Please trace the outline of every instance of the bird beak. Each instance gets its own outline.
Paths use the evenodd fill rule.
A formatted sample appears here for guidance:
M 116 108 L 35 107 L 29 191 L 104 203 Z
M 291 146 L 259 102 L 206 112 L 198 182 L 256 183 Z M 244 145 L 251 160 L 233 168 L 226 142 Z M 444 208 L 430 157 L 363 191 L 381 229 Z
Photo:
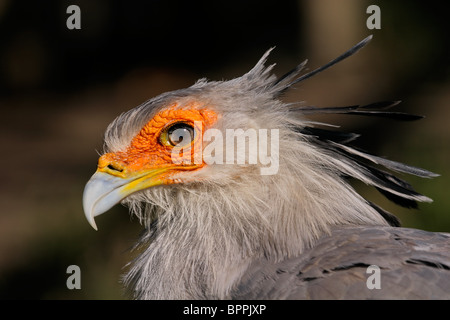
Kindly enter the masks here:
M 163 184 L 165 181 L 161 176 L 162 173 L 168 170 L 168 168 L 159 168 L 147 170 L 131 177 L 117 175 L 111 174 L 104 170 L 99 168 L 87 183 L 84 190 L 83 197 L 83 206 L 86 218 L 92 227 L 97 231 L 97 227 L 94 218 L 107 211 L 129 195 L 140 190 Z

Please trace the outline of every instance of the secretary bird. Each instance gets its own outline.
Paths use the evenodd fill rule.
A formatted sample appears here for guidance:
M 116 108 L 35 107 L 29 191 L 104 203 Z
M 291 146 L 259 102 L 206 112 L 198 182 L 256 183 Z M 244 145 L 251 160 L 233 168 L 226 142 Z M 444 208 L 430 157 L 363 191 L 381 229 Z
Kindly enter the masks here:
M 190 87 L 162 94 L 119 116 L 108 127 L 105 134 L 105 153 L 99 158 L 97 170 L 84 188 L 83 205 L 87 220 L 97 230 L 94 218 L 120 202 L 128 207 L 145 228 L 135 248 L 139 254 L 130 264 L 123 281 L 134 299 L 433 299 L 450 299 L 450 235 L 400 227 L 399 221 L 395 216 L 361 196 L 349 183 L 352 178 L 374 187 L 390 200 L 404 207 L 417 208 L 417 202 L 432 202 L 429 198 L 414 191 L 411 185 L 395 176 L 394 171 L 426 178 L 438 176 L 431 172 L 370 154 L 350 146 L 357 134 L 341 132 L 329 125 L 308 120 L 308 116 L 316 114 L 339 114 L 386 117 L 401 120 L 414 120 L 422 117 L 387 110 L 398 101 L 381 102 L 360 106 L 320 108 L 280 100 L 288 89 L 356 53 L 370 41 L 371 35 L 335 59 L 310 73 L 300 74 L 307 61 L 278 79 L 271 72 L 274 65 L 265 66 L 270 49 L 248 73 L 230 81 L 208 81 L 203 78 Z

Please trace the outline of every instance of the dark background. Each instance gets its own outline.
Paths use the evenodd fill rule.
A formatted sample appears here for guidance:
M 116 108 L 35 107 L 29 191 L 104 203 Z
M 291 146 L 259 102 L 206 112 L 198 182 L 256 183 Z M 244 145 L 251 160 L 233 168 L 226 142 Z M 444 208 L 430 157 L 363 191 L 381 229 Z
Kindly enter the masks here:
M 189 86 L 201 77 L 217 80 L 234 78 L 249 70 L 269 47 L 277 46 L 269 58 L 270 63 L 277 63 L 275 71 L 279 76 L 307 57 L 310 70 L 329 61 L 368 35 L 374 34 L 372 42 L 355 56 L 300 85 L 286 100 L 302 100 L 316 106 L 333 106 L 369 103 L 380 100 L 403 100 L 397 110 L 425 115 L 425 119 L 412 123 L 399 123 L 391 120 L 367 119 L 341 116 L 322 119 L 362 134 L 357 146 L 378 154 L 437 172 L 442 176 L 433 180 L 404 177 L 421 192 L 434 199 L 434 204 L 420 204 L 420 210 L 406 210 L 389 203 L 371 189 L 358 185 L 362 193 L 400 217 L 404 226 L 436 231 L 450 231 L 449 163 L 450 129 L 450 106 L 449 31 L 448 12 L 442 1 L 417 2 L 348 0 L 246 1 L 106 1 L 40 1 L 2 0 L 0 4 L 0 135 L 1 150 L 0 219 L 0 299 L 123 299 L 119 281 L 122 268 L 130 259 L 129 249 L 138 236 L 141 228 L 136 219 L 130 219 L 126 208 L 118 206 L 106 215 L 97 218 L 98 233 L 86 222 L 81 204 L 84 185 L 95 171 L 98 154 L 102 149 L 102 135 L 108 124 L 119 114 L 162 92 Z M 68 30 L 66 7 L 76 3 L 81 9 L 81 30 Z M 366 7 L 376 3 L 381 9 L 381 30 L 368 30 Z M 81 268 L 81 290 L 68 290 L 66 268 L 73 263 Z

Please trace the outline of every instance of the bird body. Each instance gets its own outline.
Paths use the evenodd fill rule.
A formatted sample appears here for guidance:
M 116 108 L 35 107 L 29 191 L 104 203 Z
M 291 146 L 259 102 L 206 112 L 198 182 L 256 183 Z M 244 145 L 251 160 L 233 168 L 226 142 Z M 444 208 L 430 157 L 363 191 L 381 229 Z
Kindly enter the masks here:
M 375 187 L 392 201 L 407 207 L 415 207 L 417 201 L 430 202 L 429 198 L 418 193 L 406 182 L 379 167 L 423 177 L 437 176 L 428 171 L 378 157 L 353 148 L 349 144 L 357 135 L 338 132 L 307 119 L 308 115 L 318 113 L 340 113 L 354 115 L 372 115 L 413 121 L 416 116 L 386 111 L 398 102 L 382 102 L 369 105 L 332 108 L 320 108 L 283 103 L 280 97 L 289 88 L 355 53 L 369 41 L 370 36 L 327 65 L 304 75 L 299 75 L 305 63 L 278 79 L 271 72 L 273 66 L 265 67 L 268 51 L 252 70 L 241 77 L 227 81 L 208 81 L 201 79 L 191 87 L 163 94 L 119 116 L 107 129 L 105 136 L 105 153 L 100 157 L 97 171 L 86 186 L 83 198 L 85 215 L 95 229 L 94 218 L 120 202 L 128 206 L 146 228 L 135 249 L 139 254 L 129 266 L 124 282 L 133 297 L 138 299 L 327 298 L 356 297 L 359 289 L 349 294 L 339 293 L 344 283 L 365 283 L 365 277 L 335 271 L 345 263 L 344 258 L 359 266 L 377 262 L 386 279 L 395 279 L 390 275 L 405 272 L 415 281 L 413 268 L 431 268 L 433 277 L 441 283 L 448 283 L 450 272 L 448 234 L 424 237 L 430 246 L 418 245 L 423 234 L 401 229 L 396 217 L 362 197 L 348 182 L 348 178 L 353 178 Z M 226 143 L 212 152 L 204 152 L 221 136 L 210 133 L 221 132 L 224 138 L 232 128 L 235 134 L 231 139 L 247 138 L 250 131 L 276 130 L 276 144 L 271 146 L 270 155 L 277 159 L 278 169 L 272 174 L 260 174 L 266 164 L 261 158 L 257 164 L 239 161 L 238 156 L 253 157 L 254 148 L 244 143 Z M 306 277 L 317 279 L 303 282 L 308 271 L 316 274 L 327 269 L 328 275 Z M 403 297 L 401 290 L 391 289 L 385 297 Z M 409 239 L 402 242 L 395 240 L 395 231 Z M 419 258 L 406 256 L 415 250 L 420 250 Z M 432 256 L 437 260 L 420 258 L 426 251 Z M 398 248 L 403 248 L 402 255 L 394 256 Z M 326 288 L 328 279 L 333 292 L 329 293 Z M 439 291 L 429 290 L 439 297 L 444 297 Z M 428 264 L 413 261 L 433 261 Z M 219 159 L 235 161 L 210 161 Z
M 358 226 L 336 228 L 328 235 L 322 238 L 310 249 L 306 250 L 299 256 L 276 263 L 269 263 L 263 260 L 255 262 L 241 279 L 239 285 L 231 294 L 234 299 L 401 299 L 450 299 L 449 253 L 450 234 L 429 232 L 415 229 L 392 227 L 372 227 Z M 370 272 L 371 267 L 379 268 L 378 286 L 373 286 L 371 279 L 375 273 Z

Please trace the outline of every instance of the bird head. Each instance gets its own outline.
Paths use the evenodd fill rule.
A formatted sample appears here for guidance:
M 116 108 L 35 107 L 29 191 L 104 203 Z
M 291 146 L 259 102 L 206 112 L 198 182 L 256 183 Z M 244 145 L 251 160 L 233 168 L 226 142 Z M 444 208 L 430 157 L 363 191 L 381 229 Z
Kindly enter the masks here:
M 264 174 L 264 169 L 275 156 L 276 150 L 272 150 L 273 156 L 268 158 L 265 151 L 265 165 L 259 161 L 254 142 L 258 143 L 259 130 L 265 135 L 259 139 L 271 139 L 271 132 L 266 129 L 279 129 L 287 110 L 280 102 L 274 99 L 274 94 L 279 90 L 269 88 L 277 78 L 269 73 L 273 66 L 265 69 L 264 65 L 270 49 L 252 70 L 243 76 L 234 80 L 217 82 L 201 79 L 189 88 L 166 93 L 154 98 L 116 118 L 108 127 L 105 134 L 105 153 L 99 158 L 97 170 L 86 186 L 83 197 L 84 211 L 89 222 L 96 229 L 94 218 L 103 213 L 122 200 L 138 199 L 140 194 L 153 187 L 173 188 L 177 185 L 188 185 L 195 190 L 195 185 L 228 185 L 234 181 L 243 180 L 242 176 Z M 270 147 L 270 141 L 262 147 Z M 273 141 L 273 145 L 279 141 Z

